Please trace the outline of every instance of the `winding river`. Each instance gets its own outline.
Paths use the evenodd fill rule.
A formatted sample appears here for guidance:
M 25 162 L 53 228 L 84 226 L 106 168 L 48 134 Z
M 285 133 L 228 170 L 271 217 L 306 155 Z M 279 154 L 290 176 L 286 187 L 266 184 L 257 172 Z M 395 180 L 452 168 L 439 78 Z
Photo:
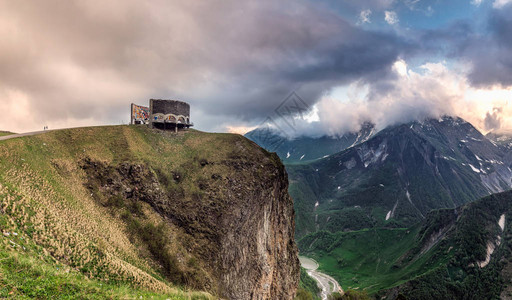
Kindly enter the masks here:
M 322 300 L 326 300 L 331 293 L 336 292 L 343 293 L 342 289 L 338 282 L 330 276 L 325 274 L 318 271 L 317 270 L 319 266 L 317 262 L 310 258 L 303 256 L 298 256 L 302 267 L 306 269 L 308 274 L 314 279 L 318 282 L 318 285 L 321 289 L 321 296 Z

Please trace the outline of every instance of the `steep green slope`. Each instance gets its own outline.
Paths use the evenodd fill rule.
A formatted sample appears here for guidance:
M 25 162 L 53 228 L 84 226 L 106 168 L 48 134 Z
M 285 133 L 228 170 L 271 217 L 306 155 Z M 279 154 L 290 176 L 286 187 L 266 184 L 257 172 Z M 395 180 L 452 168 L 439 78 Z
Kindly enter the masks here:
M 30 246 L 20 233 L 17 237 L 10 238 L 7 246 L 4 242 L 0 246 L 0 272 L 1 276 L 0 281 L 1 286 L 0 293 L 0 298 L 31 299 L 45 299 L 49 298 L 68 299 L 133 299 L 142 297 L 144 299 L 214 299 L 206 293 L 180 291 L 176 289 L 166 292 L 156 292 L 126 284 L 118 283 L 111 283 L 100 280 L 92 280 L 66 265 L 56 262 L 48 257 L 41 256 L 36 246 L 32 245 L 35 249 L 27 250 Z M 24 251 L 15 251 L 15 247 L 24 247 Z
M 510 275 L 512 271 L 512 243 L 511 226 L 509 220 L 512 213 L 512 192 L 506 192 L 486 197 L 476 202 L 456 210 L 457 218 L 456 222 L 446 233 L 445 237 L 439 240 L 436 255 L 440 256 L 447 252 L 453 251 L 453 254 L 448 262 L 437 267 L 426 273 L 382 294 L 387 296 L 387 298 L 394 299 L 398 294 L 402 294 L 411 299 L 487 299 L 510 298 L 512 294 L 512 279 Z
M 344 288 L 363 289 L 380 298 L 396 299 L 400 294 L 407 299 L 496 299 L 512 296 L 512 228 L 508 219 L 512 213 L 512 192 L 505 192 L 486 197 L 457 209 L 448 209 L 433 211 L 419 224 L 407 229 L 385 228 L 333 233 L 323 231 L 305 236 L 298 242 L 301 252 L 313 257 L 320 263 L 320 269 L 336 278 Z
M 380 229 L 364 230 L 344 233 L 340 232 L 334 234 L 324 231 L 309 235 L 300 240 L 299 245 L 302 252 L 313 257 L 320 263 L 320 270 L 334 277 L 340 282 L 344 289 L 364 289 L 370 292 L 376 292 L 382 289 L 394 286 L 397 282 L 414 277 L 429 269 L 424 265 L 426 257 L 410 265 L 400 266 L 396 263 L 403 256 L 415 245 L 418 229 Z
M 119 286 L 132 296 L 147 292 L 188 297 L 195 294 L 181 293 L 181 289 L 201 290 L 230 298 L 249 298 L 245 294 L 255 293 L 268 297 L 291 298 L 299 279 L 299 269 L 293 237 L 293 206 L 287 192 L 286 172 L 278 159 L 241 136 L 226 134 L 211 134 L 194 131 L 177 134 L 148 129 L 143 126 L 112 126 L 54 131 L 35 136 L 0 141 L 0 199 L 4 220 L 1 226 L 4 247 L 1 254 L 7 257 L 17 256 L 23 261 L 44 261 L 43 268 L 65 268 L 77 278 L 62 279 L 60 271 L 52 275 L 59 289 L 74 284 L 84 277 L 89 278 L 99 298 L 103 297 L 101 286 Z M 26 282 L 3 272 L 2 276 L 14 290 L 21 291 Z M 0 269 L 9 270 L 10 259 L 0 260 Z M 265 257 L 258 254 L 263 246 L 267 251 Z M 265 276 L 265 270 L 273 271 L 273 277 Z M 36 282 L 40 289 L 45 290 L 45 284 Z

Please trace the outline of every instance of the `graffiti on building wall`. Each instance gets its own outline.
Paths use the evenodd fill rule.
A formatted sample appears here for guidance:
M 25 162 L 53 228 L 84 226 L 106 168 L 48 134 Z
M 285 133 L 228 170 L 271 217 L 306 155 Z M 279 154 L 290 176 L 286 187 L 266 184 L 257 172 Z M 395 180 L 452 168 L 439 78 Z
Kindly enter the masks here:
M 150 114 L 149 111 L 149 107 L 140 106 L 138 105 L 132 104 L 132 120 L 135 121 L 143 121 L 145 124 L 149 119 Z

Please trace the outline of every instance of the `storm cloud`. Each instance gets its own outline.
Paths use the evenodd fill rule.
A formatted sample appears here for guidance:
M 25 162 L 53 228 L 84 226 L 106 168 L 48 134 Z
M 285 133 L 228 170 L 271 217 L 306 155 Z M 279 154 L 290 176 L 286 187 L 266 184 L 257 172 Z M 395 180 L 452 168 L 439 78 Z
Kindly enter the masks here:
M 0 0 L 0 101 L 3 111 L 0 126 L 2 130 L 22 131 L 37 130 L 48 124 L 50 128 L 123 123 L 129 122 L 129 103 L 146 104 L 149 98 L 168 98 L 185 100 L 192 105 L 192 118 L 198 129 L 210 131 L 225 131 L 231 128 L 247 128 L 258 125 L 275 111 L 290 92 L 296 91 L 309 107 L 316 109 L 324 125 L 313 128 L 296 128 L 295 132 L 307 134 L 339 134 L 354 129 L 369 118 L 381 125 L 445 113 L 471 117 L 483 128 L 485 115 L 495 107 L 503 107 L 502 124 L 507 124 L 506 115 L 509 110 L 502 103 L 481 105 L 478 111 L 468 112 L 460 100 L 468 97 L 460 89 L 444 85 L 442 75 L 465 88 L 474 89 L 498 85 L 504 87 L 512 85 L 512 62 L 508 51 L 511 45 L 512 9 L 509 3 L 487 11 L 483 29 L 468 19 L 462 19 L 431 29 L 407 27 L 410 21 L 404 11 L 419 14 L 431 5 L 425 1 L 419 9 L 415 1 L 368 0 L 362 1 L 205 1 L 201 2 L 152 0 L 143 3 L 133 0 L 93 1 L 16 1 Z M 365 91 L 359 99 L 333 99 L 333 90 L 346 86 Z M 443 63 L 444 57 L 470 67 L 455 71 Z M 394 11 L 400 21 L 391 26 L 385 22 L 385 11 Z M 372 22 L 359 22 L 363 10 L 371 10 Z M 405 65 L 407 74 L 397 72 L 396 67 L 414 61 L 417 68 Z M 437 57 L 437 62 L 426 58 Z
M 463 55 L 469 60 L 473 62 L 473 66 L 472 71 L 469 77 L 474 84 L 479 86 L 494 85 L 508 86 L 512 85 L 512 57 L 510 49 L 512 48 L 512 3 L 505 4 L 499 9 L 492 10 L 488 18 L 488 34 L 476 37 L 468 42 L 466 46 L 463 50 Z
M 94 124 L 115 124 L 128 120 L 128 107 L 131 102 L 143 104 L 151 97 L 184 99 L 192 104 L 192 113 L 199 128 L 207 130 L 222 130 L 229 120 L 251 121 L 260 119 L 271 113 L 290 91 L 300 89 L 301 95 L 313 105 L 329 87 L 388 72 L 389 66 L 412 44 L 390 33 L 366 31 L 351 24 L 323 6 L 315 6 L 308 2 L 276 1 L 251 2 L 227 1 L 186 2 L 180 1 L 108 1 L 49 1 L 0 1 L 0 54 L 0 99 L 10 118 L 0 120 L 0 128 L 21 131 L 35 129 L 50 124 L 51 127 Z M 24 121 L 28 114 L 30 122 Z

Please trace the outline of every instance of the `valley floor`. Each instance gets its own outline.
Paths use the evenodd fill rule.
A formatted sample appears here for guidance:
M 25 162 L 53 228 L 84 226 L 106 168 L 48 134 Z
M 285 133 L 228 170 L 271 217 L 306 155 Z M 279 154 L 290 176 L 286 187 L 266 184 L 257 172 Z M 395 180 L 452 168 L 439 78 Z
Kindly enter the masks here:
M 343 293 L 342 288 L 336 280 L 330 276 L 320 272 L 316 270 L 319 266 L 317 262 L 312 259 L 302 256 L 300 256 L 299 259 L 302 267 L 306 269 L 309 276 L 310 276 L 317 281 L 319 286 L 321 289 L 321 296 L 322 300 L 326 300 L 329 295 L 335 292 Z

